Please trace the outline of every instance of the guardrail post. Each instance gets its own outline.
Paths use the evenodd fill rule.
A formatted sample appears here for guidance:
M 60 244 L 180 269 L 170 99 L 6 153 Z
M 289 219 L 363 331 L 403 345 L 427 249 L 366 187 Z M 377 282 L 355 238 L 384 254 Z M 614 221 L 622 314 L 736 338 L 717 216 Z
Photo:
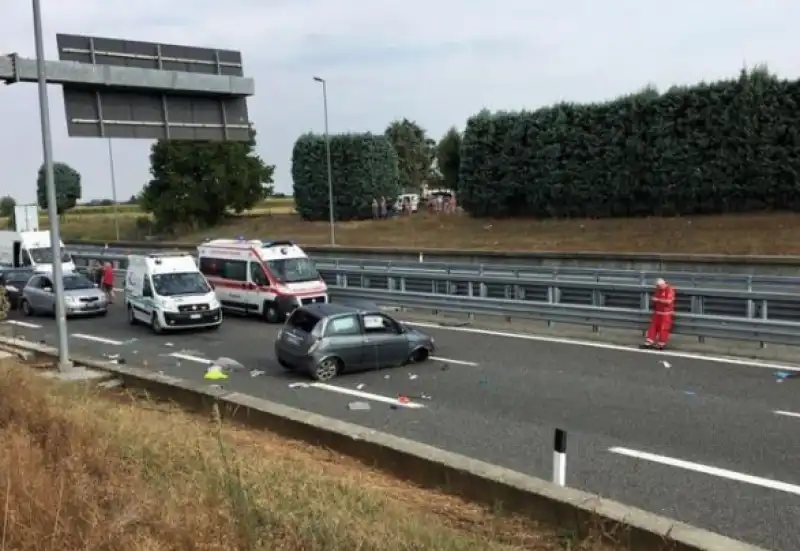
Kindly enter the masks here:
M 487 298 L 488 294 L 488 289 L 485 283 L 482 281 L 479 284 L 479 296 L 482 298 Z M 483 278 L 485 274 L 483 263 L 479 267 L 479 276 L 482 280 Z
M 691 311 L 693 314 L 702 315 L 704 310 L 703 298 L 702 296 L 692 295 L 691 300 Z M 705 336 L 698 336 L 698 343 L 703 344 L 705 343 Z
M 390 276 L 387 276 L 387 289 L 390 291 L 395 291 L 395 278 Z
M 640 306 L 641 310 L 646 311 L 650 311 L 650 307 L 649 292 L 645 291 L 641 293 L 640 302 Z M 639 285 L 644 289 L 647 285 L 647 276 L 646 272 L 642 271 L 639 274 Z
M 768 302 L 766 299 L 761 301 L 762 302 L 761 307 L 761 319 L 765 321 L 769 321 L 768 312 Z M 760 340 L 760 348 L 766 348 L 766 343 Z
M 404 275 L 399 278 L 400 288 L 400 292 L 405 293 L 406 291 L 406 283 Z

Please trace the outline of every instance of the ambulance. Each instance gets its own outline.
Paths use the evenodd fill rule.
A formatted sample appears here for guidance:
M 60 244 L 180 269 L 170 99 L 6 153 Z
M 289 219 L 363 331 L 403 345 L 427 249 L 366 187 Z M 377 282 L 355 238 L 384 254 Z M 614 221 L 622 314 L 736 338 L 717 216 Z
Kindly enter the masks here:
M 142 323 L 150 326 L 155 333 L 162 333 L 168 330 L 191 328 L 218 328 L 222 322 L 222 309 L 212 287 L 199 270 L 193 257 L 187 253 L 153 253 L 145 255 L 129 255 L 124 288 L 124 305 L 126 309 L 128 320 L 131 325 Z
M 207 241 L 198 246 L 198 261 L 199 269 L 212 285 L 222 306 L 226 310 L 244 314 L 255 314 L 272 323 L 281 322 L 299 305 L 329 302 L 327 286 L 312 261 L 299 246 L 290 241 L 245 240 L 241 239 L 218 239 Z

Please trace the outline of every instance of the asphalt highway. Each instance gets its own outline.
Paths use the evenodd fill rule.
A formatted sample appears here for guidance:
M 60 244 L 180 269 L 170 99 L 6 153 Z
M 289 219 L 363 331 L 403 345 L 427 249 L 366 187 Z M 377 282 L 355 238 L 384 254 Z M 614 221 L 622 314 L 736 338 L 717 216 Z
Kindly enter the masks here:
M 184 332 L 157 336 L 143 326 L 130 327 L 120 307 L 113 307 L 108 317 L 69 321 L 70 342 L 73 351 L 96 356 L 119 354 L 128 362 L 187 379 L 202 380 L 207 365 L 218 356 L 230 357 L 246 367 L 213 384 L 409 438 L 547 479 L 551 477 L 553 432 L 556 427 L 568 430 L 567 484 L 778 551 L 800 550 L 800 535 L 796 529 L 800 507 L 800 377 L 777 383 L 775 368 L 755 360 L 729 363 L 720 358 L 709 361 L 678 352 L 668 355 L 607 344 L 573 344 L 555 339 L 506 336 L 470 328 L 419 327 L 435 336 L 437 347 L 436 359 L 403 368 L 342 376 L 326 385 L 312 385 L 309 379 L 286 373 L 273 358 L 272 343 L 279 327 L 251 319 L 228 316 L 219 331 Z M 58 342 L 53 319 L 12 317 L 7 328 L 33 341 Z M 347 405 L 355 400 L 369 403 L 369 411 L 350 411 Z M 398 395 L 409 396 L 411 408 L 397 401 Z

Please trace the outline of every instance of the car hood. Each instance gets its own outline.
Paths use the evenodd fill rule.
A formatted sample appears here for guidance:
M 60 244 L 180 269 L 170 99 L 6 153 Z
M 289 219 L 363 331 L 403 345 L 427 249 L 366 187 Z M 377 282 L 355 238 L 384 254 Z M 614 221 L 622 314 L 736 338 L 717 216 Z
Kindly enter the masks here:
M 104 297 L 105 293 L 99 289 L 95 288 L 91 288 L 85 289 L 64 290 L 64 296 L 68 297 L 79 298 Z

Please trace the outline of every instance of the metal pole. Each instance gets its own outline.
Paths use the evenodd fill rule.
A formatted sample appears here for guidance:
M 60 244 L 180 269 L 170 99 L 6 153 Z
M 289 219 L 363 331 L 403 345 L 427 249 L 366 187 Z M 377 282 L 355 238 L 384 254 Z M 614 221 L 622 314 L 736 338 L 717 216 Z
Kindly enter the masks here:
M 335 218 L 333 196 L 333 186 L 332 169 L 330 147 L 330 141 L 328 117 L 327 87 L 326 80 L 319 77 L 314 77 L 314 80 L 322 84 L 324 109 L 324 127 L 326 147 L 327 166 L 329 194 L 329 213 L 330 241 L 331 245 L 335 245 Z
M 66 317 L 65 312 L 59 221 L 54 176 L 54 170 L 52 154 L 52 140 L 50 124 L 42 27 L 42 22 L 40 0 L 32 0 L 32 5 L 37 68 L 38 89 L 40 112 L 42 141 L 47 194 L 48 214 L 50 225 L 51 248 L 53 259 L 53 272 L 57 327 L 58 335 L 59 363 L 58 367 L 60 371 L 67 371 L 72 367 L 69 358 Z
M 111 178 L 113 209 L 114 220 L 115 226 L 116 240 L 120 242 L 119 216 L 115 175 L 115 168 L 113 155 L 112 140 L 109 138 L 107 139 Z

